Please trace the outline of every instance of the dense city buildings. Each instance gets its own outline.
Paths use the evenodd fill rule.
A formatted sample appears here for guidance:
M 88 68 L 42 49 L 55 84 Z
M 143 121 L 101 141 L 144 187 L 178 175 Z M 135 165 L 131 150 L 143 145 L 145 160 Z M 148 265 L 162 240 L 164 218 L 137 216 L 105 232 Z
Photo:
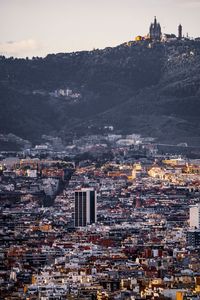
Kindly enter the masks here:
M 186 141 L 178 144 L 159 144 L 154 137 L 131 133 L 124 134 L 110 122 L 96 123 L 91 121 L 83 130 L 88 135 L 71 133 L 64 143 L 61 137 L 44 135 L 41 143 L 32 147 L 30 142 L 19 138 L 11 134 L 1 136 L 1 140 L 22 145 L 23 151 L 0 152 L 0 300 L 62 300 L 66 299 L 81 300 L 135 300 L 148 299 L 179 300 L 200 299 L 200 170 L 199 147 L 189 146 Z M 135 40 L 119 46 L 120 51 L 129 50 L 126 46 L 138 49 L 144 45 L 137 53 L 146 53 L 153 49 L 159 49 L 167 45 L 180 44 L 181 54 L 173 50 L 176 60 L 181 63 L 188 56 L 192 61 L 196 53 L 183 44 L 188 40 L 183 35 L 182 25 L 178 25 L 178 35 L 162 33 L 161 25 L 155 18 L 146 37 L 137 36 Z M 50 97 L 52 103 L 59 101 L 74 106 L 84 100 L 84 88 L 76 88 L 70 83 L 65 86 L 48 89 L 34 89 L 31 94 L 38 97 Z M 174 56 L 170 55 L 167 61 L 171 74 L 173 74 Z M 88 53 L 93 60 L 98 50 Z M 199 89 L 199 85 L 191 85 L 191 91 Z M 110 50 L 106 49 L 102 52 L 107 55 Z M 67 58 L 59 53 L 59 59 Z M 156 57 L 155 62 L 162 60 Z
M 3 14 L 1 21 L 7 22 L 0 41 L 0 262 L 0 300 L 200 300 L 200 87 L 200 37 L 193 38 L 185 31 L 187 26 L 192 34 L 197 35 L 197 10 L 200 6 L 200 0 L 150 1 L 118 1 L 0 1 Z M 162 19 L 154 17 L 143 27 L 139 19 L 152 9 L 161 12 Z M 122 39 L 119 45 L 109 47 L 108 42 L 119 40 L 127 27 L 130 40 Z M 19 20 L 20 33 L 16 33 L 13 25 Z M 193 14 L 193 23 L 189 24 L 191 16 L 186 16 L 185 10 Z M 172 32 L 168 32 L 166 21 L 169 17 Z M 163 3 L 156 8 L 151 5 L 159 2 Z M 47 53 L 56 48 L 60 53 Z M 179 23 L 179 19 L 185 22 L 184 27 Z M 104 49 L 95 48 L 104 45 Z M 97 30 L 101 36 L 97 37 Z
M 37 154 L 35 149 L 16 153 L 1 153 L 0 170 L 0 267 L 0 299 L 51 299 L 55 300 L 62 299 L 128 299 L 200 299 L 200 231 L 196 229 L 200 199 L 200 160 L 179 156 L 159 153 L 158 147 L 134 134 L 124 137 L 108 134 L 109 145 L 105 145 L 107 137 L 91 136 L 74 141 L 74 146 L 60 152 L 37 147 Z

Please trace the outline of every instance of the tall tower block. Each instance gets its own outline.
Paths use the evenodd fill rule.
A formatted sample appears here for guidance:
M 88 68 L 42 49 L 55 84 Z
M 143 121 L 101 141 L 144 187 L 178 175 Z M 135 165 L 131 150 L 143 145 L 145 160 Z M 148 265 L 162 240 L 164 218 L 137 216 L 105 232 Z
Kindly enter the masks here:
M 97 219 L 96 199 L 96 191 L 93 189 L 85 188 L 81 188 L 83 189 L 77 190 L 75 192 L 75 200 L 74 198 L 75 203 L 74 208 L 75 206 L 74 215 L 74 219 L 75 227 L 84 227 L 90 224 L 96 223 Z
M 182 39 L 182 26 L 183 25 L 179 24 L 178 29 L 178 39 Z
M 190 227 L 196 228 L 199 229 L 200 227 L 200 203 L 197 204 L 192 206 L 190 206 L 190 211 L 189 209 L 190 215 Z

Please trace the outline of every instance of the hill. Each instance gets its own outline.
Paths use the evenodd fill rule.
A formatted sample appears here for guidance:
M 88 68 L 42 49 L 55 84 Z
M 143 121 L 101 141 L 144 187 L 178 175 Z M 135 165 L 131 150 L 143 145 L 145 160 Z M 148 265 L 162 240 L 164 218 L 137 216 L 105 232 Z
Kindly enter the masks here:
M 51 54 L 44 58 L 19 59 L 0 57 L 0 104 L 2 108 L 0 112 L 0 122 L 1 134 L 7 134 L 11 133 L 34 143 L 41 142 L 43 134 L 61 137 L 64 141 L 76 134 L 81 135 L 102 132 L 105 125 L 113 125 L 116 132 L 127 133 L 138 133 L 157 138 L 157 141 L 175 143 L 186 142 L 192 145 L 200 145 L 200 41 L 183 40 L 166 43 L 157 43 L 151 45 L 146 41 L 134 43 L 130 46 L 123 44 L 114 48 L 108 48 L 101 50 L 86 51 L 70 53 Z

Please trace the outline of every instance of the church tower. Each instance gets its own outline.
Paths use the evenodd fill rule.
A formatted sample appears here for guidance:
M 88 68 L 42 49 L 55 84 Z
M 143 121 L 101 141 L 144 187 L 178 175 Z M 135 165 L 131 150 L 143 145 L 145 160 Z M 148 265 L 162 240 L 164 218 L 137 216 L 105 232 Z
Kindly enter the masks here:
M 178 39 L 180 39 L 181 41 L 182 37 L 182 26 L 181 23 L 178 27 Z
M 150 39 L 153 41 L 160 41 L 161 39 L 162 34 L 161 29 L 160 23 L 158 23 L 156 17 L 154 19 L 154 23 L 151 23 L 150 28 L 150 33 L 149 31 Z

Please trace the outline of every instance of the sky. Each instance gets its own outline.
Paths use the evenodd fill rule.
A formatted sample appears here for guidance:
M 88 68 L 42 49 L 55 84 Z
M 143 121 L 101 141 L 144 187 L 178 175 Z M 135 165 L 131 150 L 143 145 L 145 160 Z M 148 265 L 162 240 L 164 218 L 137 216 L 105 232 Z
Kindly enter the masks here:
M 84 50 L 90 50 L 97 48 L 113 47 L 127 41 L 133 40 L 135 36 L 148 34 L 150 24 L 156 15 L 161 25 L 163 33 L 173 33 L 177 34 L 177 28 L 180 22 L 183 26 L 183 32 L 186 36 L 187 32 L 191 38 L 200 36 L 200 0 L 0 0 L 0 55 L 19 57 L 46 56 L 48 53 L 69 52 Z

